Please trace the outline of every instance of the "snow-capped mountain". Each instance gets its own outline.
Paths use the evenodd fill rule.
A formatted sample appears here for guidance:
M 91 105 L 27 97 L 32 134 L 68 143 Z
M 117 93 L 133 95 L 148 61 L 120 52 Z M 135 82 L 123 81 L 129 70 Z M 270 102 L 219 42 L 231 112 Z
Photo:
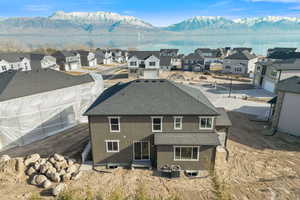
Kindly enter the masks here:
M 232 20 L 236 23 L 240 24 L 244 24 L 248 26 L 253 26 L 259 23 L 274 23 L 283 22 L 296 23 L 300 23 L 300 18 L 294 17 L 286 17 L 272 16 L 266 16 L 268 17 L 263 17 L 245 18 Z
M 223 17 L 215 16 L 216 17 L 206 16 L 197 16 L 183 21 L 179 23 L 171 25 L 165 28 L 165 30 L 174 31 L 194 30 L 204 28 L 219 28 L 223 27 L 228 26 L 234 23 L 234 22 L 230 20 Z
M 116 13 L 106 12 L 73 12 L 67 13 L 62 11 L 58 11 L 53 14 L 53 15 L 49 17 L 49 19 L 54 20 L 65 20 L 80 24 L 85 23 L 97 24 L 102 23 L 116 23 L 130 25 L 148 28 L 152 28 L 154 27 L 150 24 L 142 20 L 132 16 L 123 16 Z
M 223 17 L 213 17 L 197 16 L 199 17 L 194 17 L 190 19 L 185 20 L 179 23 L 171 25 L 165 28 L 165 30 L 176 31 L 199 30 L 204 29 L 237 29 L 241 30 L 246 29 L 287 29 L 300 29 L 300 18 L 292 17 L 283 17 L 273 16 L 261 17 L 245 18 L 230 20 L 232 19 L 227 19 Z

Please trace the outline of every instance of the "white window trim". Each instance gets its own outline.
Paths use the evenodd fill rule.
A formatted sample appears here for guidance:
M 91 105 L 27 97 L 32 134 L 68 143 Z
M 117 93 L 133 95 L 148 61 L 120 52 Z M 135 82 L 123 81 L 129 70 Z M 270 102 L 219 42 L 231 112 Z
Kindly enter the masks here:
M 163 117 L 161 116 L 152 116 L 151 119 L 151 124 L 152 132 L 162 132 L 163 128 Z M 161 130 L 153 130 L 153 119 L 157 119 L 155 118 L 160 118 L 161 120 Z
M 200 117 L 199 118 L 199 130 L 213 130 L 214 124 L 214 117 L 206 117 L 202 116 Z M 212 120 L 212 127 L 210 128 L 202 128 L 201 125 L 201 119 L 206 119 L 207 118 L 211 118 Z
M 199 161 L 200 147 L 201 146 L 173 146 L 174 160 L 175 161 Z M 197 148 L 197 159 L 176 159 L 176 148 L 187 148 L 185 147 L 192 148 Z M 181 152 L 179 153 L 181 154 Z M 181 157 L 181 155 L 179 156 Z
M 182 130 L 182 121 L 183 117 L 181 116 L 174 116 L 174 130 Z M 180 126 L 178 129 L 176 126 L 176 119 L 180 118 L 178 119 L 180 119 Z
M 110 132 L 120 132 L 121 130 L 120 121 L 120 117 L 118 116 L 110 116 L 112 117 L 108 117 L 109 121 L 109 126 Z M 112 130 L 111 127 L 111 119 L 118 119 L 118 122 L 119 130 Z
M 121 151 L 120 150 L 120 143 L 119 145 L 120 141 L 118 140 L 105 140 L 106 146 L 106 152 L 109 153 L 113 153 Z M 118 150 L 116 151 L 112 151 L 108 150 L 108 142 L 117 142 L 118 146 Z

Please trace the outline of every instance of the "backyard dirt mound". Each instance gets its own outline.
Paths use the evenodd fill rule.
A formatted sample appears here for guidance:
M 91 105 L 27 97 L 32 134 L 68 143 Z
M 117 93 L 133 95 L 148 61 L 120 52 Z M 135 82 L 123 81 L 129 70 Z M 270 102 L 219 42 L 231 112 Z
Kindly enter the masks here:
M 11 159 L 7 161 L 3 162 L 0 162 L 0 178 L 1 182 L 5 182 L 15 183 L 24 181 L 26 178 L 24 170 L 25 170 L 25 166 L 23 162 L 23 158 L 14 158 L 16 159 Z

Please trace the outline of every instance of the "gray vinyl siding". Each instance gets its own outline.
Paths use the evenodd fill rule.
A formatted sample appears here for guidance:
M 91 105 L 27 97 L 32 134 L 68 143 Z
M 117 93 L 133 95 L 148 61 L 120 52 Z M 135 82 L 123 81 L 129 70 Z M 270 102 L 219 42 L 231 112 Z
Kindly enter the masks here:
M 179 145 L 159 145 L 161 146 L 157 146 L 157 167 L 158 169 L 166 165 L 178 165 L 184 170 L 213 170 L 214 166 L 214 164 L 215 146 L 200 146 L 199 153 L 199 160 L 197 161 L 175 161 L 174 158 L 174 146 L 181 146 Z
M 108 116 L 89 116 L 90 130 L 91 139 L 92 143 L 92 149 L 93 161 L 95 165 L 104 165 L 108 163 L 118 163 L 122 165 L 130 165 L 133 158 L 133 141 L 150 141 L 150 157 L 153 165 L 156 166 L 156 153 L 154 143 L 154 134 L 156 134 L 152 132 L 152 123 L 151 116 L 120 116 L 120 132 L 110 132 Z M 177 131 L 178 132 L 197 132 L 201 133 L 199 129 L 199 116 L 184 116 L 182 123 L 183 123 L 182 130 L 174 130 L 174 125 L 173 116 L 163 116 L 163 122 L 162 126 L 163 132 L 174 132 L 175 135 Z M 116 153 L 107 153 L 106 151 L 105 140 L 120 140 L 120 152 Z M 211 157 L 212 155 L 211 151 L 204 151 L 202 156 L 206 158 L 207 157 Z M 191 163 L 193 169 L 198 162 L 194 163 Z M 198 166 L 202 168 L 207 167 L 206 163 L 205 165 Z M 160 156 L 160 152 L 157 152 L 158 156 Z M 169 159 L 173 159 L 172 155 Z M 188 169 L 191 168 L 187 166 Z

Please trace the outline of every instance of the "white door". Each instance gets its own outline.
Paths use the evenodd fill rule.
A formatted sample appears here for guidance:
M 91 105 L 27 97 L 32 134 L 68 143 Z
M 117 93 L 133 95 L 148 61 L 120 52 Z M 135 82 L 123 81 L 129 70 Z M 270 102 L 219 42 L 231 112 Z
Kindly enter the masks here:
M 264 80 L 263 84 L 263 88 L 268 91 L 273 92 L 274 92 L 275 88 L 275 84 L 273 82 L 266 80 Z

